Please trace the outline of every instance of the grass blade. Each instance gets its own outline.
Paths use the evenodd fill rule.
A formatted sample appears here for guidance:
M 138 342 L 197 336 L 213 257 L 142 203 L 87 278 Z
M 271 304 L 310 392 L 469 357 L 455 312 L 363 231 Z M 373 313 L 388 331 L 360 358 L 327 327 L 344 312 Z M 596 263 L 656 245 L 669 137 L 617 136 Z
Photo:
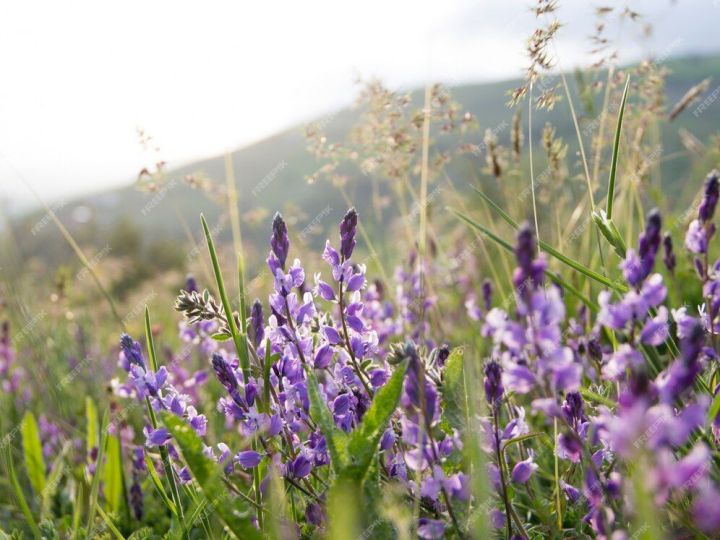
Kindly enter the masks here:
M 620 105 L 614 139 L 613 151 L 609 179 L 606 211 L 607 219 L 612 219 L 612 215 L 617 166 L 620 143 L 620 139 L 625 107 L 629 88 L 630 77 L 628 76 L 623 93 L 622 99 Z
M 201 215 L 201 221 L 204 233 L 210 254 L 218 291 L 232 337 L 244 376 L 249 377 L 250 371 L 248 353 L 244 335 L 241 335 L 234 319 L 233 312 L 225 287 L 217 254 L 211 234 L 204 216 Z
M 109 515 L 105 512 L 103 510 L 100 506 L 97 506 L 97 510 L 103 520 L 108 528 L 113 534 L 116 539 L 121 540 L 125 540 L 124 536 L 120 532 L 114 524 L 111 519 Z
M 539 240 L 538 244 L 542 250 L 577 271 L 595 281 L 620 292 L 625 292 L 628 288 L 620 283 L 615 282 L 585 266 L 579 262 L 563 254 L 545 242 Z M 449 208 L 452 212 L 472 226 L 482 231 L 491 238 L 505 247 L 512 250 L 513 248 L 509 243 L 502 241 L 487 229 L 468 217 L 452 208 Z M 472 188 L 478 192 L 503 219 L 515 229 L 519 228 L 518 223 L 513 219 L 493 201 L 486 195 L 476 188 Z
M 98 498 L 102 464 L 104 460 L 105 453 L 107 445 L 108 433 L 108 414 L 106 410 L 103 416 L 101 427 L 101 438 L 97 453 L 95 473 L 92 478 L 89 497 L 87 529 L 89 532 L 93 530 Z
M 5 457 L 9 480 L 13 488 L 13 490 L 19 506 L 26 520 L 29 527 L 36 538 L 41 538 L 41 532 L 33 516 L 16 475 L 13 462 L 11 445 L 7 444 L 5 448 L 6 453 Z
M 146 466 L 152 481 L 158 493 L 165 504 L 172 513 L 177 517 L 177 509 L 175 505 L 168 495 L 163 486 L 159 476 L 156 470 L 153 462 L 149 455 L 146 452 L 145 457 Z

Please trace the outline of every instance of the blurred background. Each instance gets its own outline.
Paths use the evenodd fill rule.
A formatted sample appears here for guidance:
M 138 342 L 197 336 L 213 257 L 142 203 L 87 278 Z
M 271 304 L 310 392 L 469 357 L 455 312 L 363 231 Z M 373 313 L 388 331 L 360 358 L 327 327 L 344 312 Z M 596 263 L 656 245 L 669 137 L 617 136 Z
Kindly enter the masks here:
M 527 106 L 509 106 L 513 89 L 522 86 L 529 63 L 527 41 L 543 19 L 523 2 L 450 0 L 445 2 L 372 0 L 359 5 L 327 1 L 291 2 L 125 2 L 112 9 L 91 1 L 6 3 L 0 9 L 0 60 L 4 83 L 0 88 L 0 270 L 2 298 L 21 328 L 41 312 L 67 320 L 104 318 L 108 312 L 93 276 L 102 282 L 131 325 L 140 323 L 134 308 L 146 302 L 172 317 L 171 302 L 189 272 L 209 283 L 208 261 L 198 217 L 204 212 L 229 268 L 232 264 L 229 185 L 236 189 L 251 295 L 262 295 L 270 275 L 263 270 L 272 213 L 281 210 L 290 226 L 295 256 L 302 256 L 310 269 L 320 268 L 318 251 L 349 205 L 356 205 L 372 245 L 361 241 L 372 274 L 386 278 L 412 252 L 412 240 L 401 251 L 395 240 L 416 223 L 423 101 L 427 95 L 432 111 L 428 211 L 437 230 L 435 250 L 468 244 L 444 207 L 458 201 L 473 208 L 473 184 L 496 196 L 509 189 L 518 195 L 510 206 L 518 219 L 532 215 L 528 196 Z M 665 117 L 686 92 L 701 85 L 690 109 L 654 129 L 652 143 L 638 144 L 633 172 L 639 181 L 649 177 L 647 197 L 666 193 L 665 205 L 690 200 L 698 188 L 695 179 L 713 159 L 720 116 L 716 87 L 720 82 L 720 3 L 696 0 L 646 0 L 632 4 L 567 2 L 554 14 L 561 23 L 551 47 L 552 66 L 536 84 L 535 97 L 563 93 L 558 73 L 566 74 L 583 138 L 595 138 L 604 99 L 613 107 L 628 70 L 640 70 L 643 86 L 634 87 L 644 98 L 630 102 L 641 119 L 644 109 Z M 542 185 L 538 191 L 541 221 L 555 227 L 547 206 L 564 201 L 571 208 L 584 190 L 574 123 L 566 103 L 537 109 L 531 126 L 541 171 L 549 170 L 563 197 Z M 606 163 L 598 163 L 593 176 L 604 178 Z M 516 161 L 517 171 L 509 174 L 502 163 Z M 77 250 L 86 258 L 92 272 L 82 266 Z M 599 138 L 611 136 L 611 127 L 600 130 Z M 512 140 L 519 127 L 523 146 Z

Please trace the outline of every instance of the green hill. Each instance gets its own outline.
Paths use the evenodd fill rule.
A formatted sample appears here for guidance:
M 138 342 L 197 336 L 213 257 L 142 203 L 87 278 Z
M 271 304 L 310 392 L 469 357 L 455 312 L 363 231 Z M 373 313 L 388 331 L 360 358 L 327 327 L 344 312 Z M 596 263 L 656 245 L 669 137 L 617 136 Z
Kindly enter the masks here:
M 225 182 L 224 155 L 208 158 L 170 171 L 168 177 L 175 180 L 164 191 L 154 194 L 143 193 L 132 186 L 74 200 L 58 209 L 58 214 L 82 245 L 94 245 L 98 250 L 106 245 L 111 235 L 132 234 L 132 241 L 146 247 L 186 238 L 186 227 L 198 237 L 198 215 L 203 212 L 210 223 L 217 223 L 220 211 L 217 204 L 200 191 L 189 188 L 181 179 L 190 174 L 202 173 L 214 182 Z M 295 230 L 300 230 L 321 213 L 321 227 L 337 223 L 347 206 L 337 190 L 325 182 L 309 185 L 304 178 L 319 166 L 307 150 L 302 126 L 296 126 L 232 153 L 241 213 L 244 218 L 256 215 L 259 209 L 288 211 L 295 221 Z M 468 84 L 450 88 L 452 98 L 477 117 L 481 129 L 470 136 L 469 142 L 479 143 L 486 128 L 493 128 L 504 122 L 509 124 L 513 112 L 506 106 L 508 90 L 517 86 L 520 81 L 505 81 L 491 84 Z M 68 249 L 51 223 L 33 235 L 32 229 L 42 218 L 42 212 L 35 212 L 15 221 L 12 226 L 22 258 L 39 257 L 51 264 L 67 260 Z M 720 56 L 676 58 L 665 63 L 670 71 L 666 86 L 666 103 L 669 108 L 693 85 L 713 75 L 720 84 Z M 677 130 L 688 129 L 702 141 L 719 131 L 720 103 L 715 103 L 697 118 L 688 110 L 676 121 L 664 126 L 663 143 L 665 153 L 679 148 Z M 534 118 L 534 137 L 539 140 L 544 123 L 551 120 L 560 135 L 570 144 L 569 160 L 573 160 L 575 133 L 566 106 L 561 102 L 552 112 L 538 112 Z M 330 140 L 342 140 L 357 118 L 357 112 L 348 108 L 321 119 Z M 264 251 L 269 217 L 258 223 L 244 223 L 246 245 L 251 258 Z M 678 193 L 689 166 L 687 160 L 676 159 L 669 168 L 672 178 L 665 179 Z M 356 188 L 351 194 L 356 205 L 362 213 L 370 198 L 364 188 Z M 74 223 L 73 214 L 81 205 L 91 210 L 91 220 L 82 224 Z M 220 225 L 219 240 L 226 241 L 230 235 L 230 225 Z M 501 143 L 508 144 L 510 129 L 497 132 Z M 319 246 L 322 234 L 310 243 Z M 451 169 L 461 178 L 462 168 Z M 420 92 L 415 92 L 414 99 L 420 104 Z M 708 94 L 714 90 L 716 84 L 711 84 Z M 469 167 L 467 161 L 457 167 Z M 585 124 L 593 118 L 580 119 Z M 571 84 L 575 85 L 575 78 L 569 77 Z

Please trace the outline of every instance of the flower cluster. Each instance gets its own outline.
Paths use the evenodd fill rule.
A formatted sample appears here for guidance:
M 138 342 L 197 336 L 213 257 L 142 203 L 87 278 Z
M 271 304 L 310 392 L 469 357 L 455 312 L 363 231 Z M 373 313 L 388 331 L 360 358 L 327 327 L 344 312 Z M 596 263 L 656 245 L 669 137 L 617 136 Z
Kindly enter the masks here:
M 717 295 L 720 260 L 711 266 L 707 260 L 708 241 L 716 231 L 712 220 L 718 197 L 718 177 L 714 172 L 708 177 L 697 219 L 690 224 L 685 243 L 690 252 L 701 256 L 694 262 L 703 285 L 703 302 L 692 317 L 685 306 L 671 311 L 665 306 L 668 294 L 662 275 L 654 272 L 655 260 L 663 244 L 665 268 L 673 274 L 677 261 L 669 235 L 662 236 L 662 219 L 657 209 L 649 213 L 636 250 L 630 248 L 619 266 L 627 284 L 600 293 L 594 325 L 584 305 L 576 318 L 566 319 L 563 288 L 553 283 L 545 285 L 546 262 L 542 255 L 537 255 L 533 232 L 527 225 L 519 230 L 515 252 L 518 266 L 514 273 L 515 313 L 492 307 L 483 316 L 470 297 L 470 313 L 483 320 L 482 334 L 493 340 L 492 350 L 484 371 L 485 392 L 493 421 L 486 424 L 488 452 L 493 456 L 487 470 L 503 504 L 493 515 L 493 524 L 526 537 L 525 527 L 513 509 L 513 496 L 508 484 L 526 484 L 538 470 L 537 454 L 543 451 L 527 446 L 537 435 L 528 426 L 523 396 L 529 395 L 532 412 L 555 432 L 554 454 L 560 462 L 554 476 L 570 507 L 585 507 L 584 521 L 599 538 L 627 538 L 629 524 L 638 510 L 631 496 L 651 493 L 655 505 L 675 509 L 681 497 L 689 498 L 695 525 L 708 534 L 720 532 L 720 520 L 711 508 L 720 503 L 720 492 L 712 474 L 712 447 L 716 444 L 720 419 L 716 413 L 709 434 L 705 427 L 710 403 L 716 391 L 708 387 L 708 376 L 717 360 L 714 344 L 720 299 Z M 629 483 L 626 476 L 637 462 L 643 471 L 641 482 Z M 590 404 L 583 396 L 589 386 L 604 393 L 589 392 Z M 514 442 L 519 442 L 520 452 L 506 450 Z
M 487 454 L 486 469 L 494 494 L 489 521 L 509 538 L 530 538 L 529 529 L 550 533 L 569 515 L 580 516 L 584 530 L 599 538 L 628 538 L 639 512 L 638 498 L 651 493 L 653 505 L 691 518 L 696 528 L 712 535 L 720 531 L 715 505 L 720 503 L 720 491 L 713 475 L 712 449 L 720 439 L 720 414 L 706 421 L 717 388 L 711 388 L 720 301 L 720 260 L 710 265 L 707 247 L 693 240 L 702 233 L 707 240 L 714 234 L 713 216 L 718 196 L 718 177 L 712 173 L 707 181 L 703 200 L 686 239 L 702 284 L 702 305 L 670 309 L 665 279 L 656 267 L 661 248 L 665 270 L 673 276 L 679 261 L 658 210 L 650 211 L 636 246 L 627 249 L 618 269 L 624 280 L 613 281 L 592 302 L 549 271 L 545 253 L 540 253 L 533 229 L 527 224 L 519 227 L 514 252 L 517 265 L 512 276 L 513 294 L 498 307 L 491 281 L 482 281 L 478 297 L 470 290 L 465 304 L 488 348 L 481 375 L 485 413 L 465 420 L 480 426 L 480 449 Z M 487 512 L 471 489 L 467 428 L 447 413 L 453 406 L 445 378 L 456 358 L 421 314 L 433 301 L 420 294 L 419 273 L 398 271 L 398 303 L 387 300 L 383 284 L 368 282 L 365 266 L 354 261 L 358 214 L 351 208 L 339 223 L 339 245 L 327 240 L 322 255 L 329 271 L 315 274 L 309 287 L 301 260 L 290 258 L 291 245 L 286 224 L 278 213 L 273 220 L 267 264 L 274 281 L 266 304 L 256 299 L 246 313 L 226 313 L 207 291 L 200 292 L 192 279 L 177 301 L 187 320 L 179 329 L 184 342 L 194 345 L 214 376 L 209 389 L 220 393 L 216 404 L 227 429 L 222 441 L 205 445 L 205 454 L 222 468 L 228 485 L 254 484 L 255 505 L 262 509 L 272 475 L 280 476 L 299 502 L 308 526 L 326 528 L 328 490 L 337 472 L 325 422 L 311 406 L 311 394 L 319 396 L 337 433 L 352 437 L 394 375 L 403 375 L 400 397 L 377 443 L 377 478 L 381 484 L 400 486 L 403 497 L 416 508 L 414 530 L 419 538 L 466 537 L 478 512 Z M 203 398 L 197 387 L 207 380 L 206 370 L 183 366 L 168 352 L 171 368 L 150 369 L 138 342 L 123 334 L 120 359 L 128 381 L 114 384 L 116 392 L 182 418 L 204 440 L 208 420 L 196 410 Z M 165 447 L 181 481 L 190 481 L 168 431 L 162 427 L 145 427 L 145 447 Z M 135 515 L 143 515 L 144 450 L 130 445 L 133 468 L 130 498 Z M 537 500 L 546 496 L 556 515 L 550 519 Z M 242 332 L 239 345 L 225 334 L 234 331 L 230 316 Z M 579 307 L 569 313 L 568 294 L 577 295 Z

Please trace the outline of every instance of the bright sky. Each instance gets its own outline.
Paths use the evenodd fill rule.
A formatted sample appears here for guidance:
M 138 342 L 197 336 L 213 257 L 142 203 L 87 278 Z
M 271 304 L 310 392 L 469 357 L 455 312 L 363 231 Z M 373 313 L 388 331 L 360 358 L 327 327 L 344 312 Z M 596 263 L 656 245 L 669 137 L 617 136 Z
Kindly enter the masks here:
M 536 23 L 528 10 L 531 0 L 367 0 L 353 3 L 335 0 L 199 2 L 149 0 L 112 3 L 84 0 L 2 2 L 0 13 L 0 198 L 27 204 L 31 196 L 14 171 L 19 170 L 48 201 L 66 200 L 73 195 L 128 183 L 152 158 L 141 150 L 135 128 L 142 126 L 162 146 L 162 155 L 172 166 L 241 146 L 351 102 L 355 94 L 354 77 L 379 76 L 393 88 L 410 87 L 437 80 L 451 84 L 519 76 L 525 63 L 523 43 Z M 720 17 L 719 0 L 647 0 L 632 3 L 656 27 L 656 37 L 641 44 L 637 26 L 621 28 L 624 59 L 633 60 L 642 52 L 662 54 L 669 43 L 675 43 L 673 52 L 720 50 L 720 39 L 715 27 Z M 566 0 L 558 18 L 570 24 L 562 31 L 558 45 L 563 67 L 571 68 L 584 59 L 593 22 L 591 1 Z

